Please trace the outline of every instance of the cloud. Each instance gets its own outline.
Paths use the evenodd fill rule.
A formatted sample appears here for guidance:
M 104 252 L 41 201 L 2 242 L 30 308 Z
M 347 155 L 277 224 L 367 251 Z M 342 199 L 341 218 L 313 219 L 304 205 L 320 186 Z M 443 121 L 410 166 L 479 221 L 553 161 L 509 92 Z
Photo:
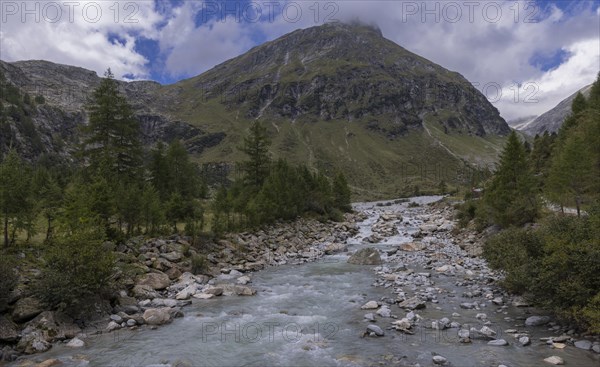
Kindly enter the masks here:
M 386 38 L 446 68 L 460 73 L 482 91 L 492 92 L 491 100 L 507 119 L 544 112 L 578 89 L 594 81 L 599 69 L 600 37 L 598 33 L 600 9 L 594 1 L 587 1 L 540 5 L 534 2 L 501 1 L 497 2 L 429 1 L 353 1 L 319 2 L 282 1 L 275 2 L 261 1 L 251 2 L 229 2 L 227 8 L 245 12 L 237 15 L 226 12 L 224 2 L 202 1 L 77 2 L 71 14 L 66 2 L 37 1 L 33 2 L 1 1 L 0 52 L 3 60 L 42 59 L 85 67 L 101 73 L 110 66 L 118 77 L 148 78 L 150 74 L 164 76 L 168 80 L 191 77 L 244 52 L 256 45 L 297 29 L 310 27 L 334 20 L 346 21 L 354 19 L 378 24 Z M 135 46 L 144 40 L 156 41 L 158 51 L 151 53 Z M 537 103 L 524 103 L 523 98 L 531 93 L 531 85 L 535 86 Z M 42 17 L 53 18 L 53 5 L 58 3 L 63 16 L 52 22 Z M 485 89 L 489 85 L 501 87 L 502 96 L 496 102 L 493 88 Z M 21 7 L 25 4 L 42 18 L 37 21 Z M 545 59 L 539 63 L 540 56 L 563 54 L 568 58 Z M 261 15 L 257 23 L 253 11 Z M 112 38 L 116 33 L 120 40 Z
M 111 67 L 116 76 L 120 78 L 127 74 L 137 78 L 144 78 L 148 76 L 147 67 L 148 59 L 135 51 L 136 38 L 141 36 L 152 39 L 159 35 L 155 24 L 161 20 L 160 15 L 154 11 L 153 3 L 146 1 L 124 3 L 120 2 L 84 1 L 71 2 L 49 1 L 21 2 L 13 1 L 2 1 L 0 11 L 2 15 L 0 37 L 0 54 L 5 61 L 12 61 L 32 59 L 42 59 L 60 63 L 79 66 L 93 70 L 102 75 L 106 68 Z M 118 34 L 124 42 L 110 40 L 110 34 Z

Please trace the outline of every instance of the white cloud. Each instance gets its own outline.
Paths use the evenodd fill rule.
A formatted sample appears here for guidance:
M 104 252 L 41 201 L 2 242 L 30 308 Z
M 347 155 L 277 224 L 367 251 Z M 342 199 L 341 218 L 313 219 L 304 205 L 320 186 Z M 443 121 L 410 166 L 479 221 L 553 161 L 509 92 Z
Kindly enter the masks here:
M 2 13 L 0 39 L 0 54 L 3 60 L 10 61 L 33 59 L 42 59 L 60 63 L 79 66 L 93 70 L 102 75 L 106 67 L 111 67 L 117 78 L 129 73 L 136 78 L 143 78 L 148 76 L 146 65 L 148 61 L 135 50 L 136 37 L 157 38 L 155 24 L 162 19 L 153 9 L 153 3 L 148 1 L 126 2 L 79 1 L 75 2 L 47 1 L 24 2 L 4 1 L 0 5 Z M 110 42 L 110 34 L 117 35 L 126 42 Z
M 403 47 L 462 75 L 480 88 L 487 85 L 502 85 L 502 98 L 495 104 L 506 119 L 544 112 L 575 91 L 594 80 L 599 68 L 600 38 L 598 32 L 600 9 L 593 7 L 594 2 L 574 3 L 567 11 L 551 6 L 545 10 L 529 6 L 531 2 L 502 1 L 498 2 L 349 1 L 327 2 L 303 2 L 287 0 L 280 2 L 273 8 L 265 2 L 257 2 L 266 21 L 255 23 L 239 22 L 230 17 L 223 21 L 211 20 L 197 27 L 196 18 L 207 3 L 200 1 L 187 1 L 178 6 L 165 2 L 138 1 L 134 7 L 125 7 L 132 2 L 120 2 L 118 15 L 113 2 L 77 2 L 73 19 L 69 19 L 69 9 L 59 1 L 63 15 L 57 23 L 42 20 L 35 22 L 30 14 L 25 22 L 21 22 L 22 8 L 14 16 L 6 4 L 17 4 L 20 8 L 24 2 L 3 1 L 0 37 L 0 52 L 3 60 L 42 59 L 85 67 L 101 73 L 110 66 L 118 77 L 130 73 L 137 78 L 149 77 L 148 61 L 135 50 L 135 41 L 141 36 L 157 41 L 160 47 L 162 72 L 173 77 L 190 77 L 202 72 L 255 46 L 257 38 L 271 40 L 296 29 L 318 25 L 330 19 L 347 20 L 359 18 L 363 21 L 377 23 L 385 36 Z M 554 70 L 543 71 L 529 62 L 536 55 L 551 55 L 561 49 L 570 52 L 570 58 Z M 514 100 L 514 85 L 535 82 L 539 89 L 535 96 L 539 103 L 523 103 L 522 97 L 531 90 L 521 90 L 516 104 Z M 124 42 L 110 42 L 110 34 L 117 34 Z M 301 17 L 293 20 L 297 5 L 301 6 Z M 102 16 L 96 16 L 96 3 L 102 6 Z M 38 2 L 41 11 L 50 1 Z M 95 17 L 99 18 L 96 23 L 89 20 Z

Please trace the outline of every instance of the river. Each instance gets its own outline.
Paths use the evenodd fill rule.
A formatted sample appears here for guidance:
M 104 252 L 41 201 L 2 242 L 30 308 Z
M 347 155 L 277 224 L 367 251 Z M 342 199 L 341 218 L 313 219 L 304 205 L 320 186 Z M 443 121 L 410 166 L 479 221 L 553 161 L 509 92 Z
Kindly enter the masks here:
M 350 253 L 359 248 L 368 246 L 377 247 L 384 252 L 391 246 L 410 241 L 419 224 L 418 217 L 426 210 L 424 206 L 409 209 L 404 202 L 385 207 L 365 202 L 354 207 L 369 215 L 361 224 L 359 234 L 348 241 L 349 253 L 326 256 L 313 263 L 273 267 L 253 274 L 252 285 L 259 291 L 255 297 L 218 297 L 207 300 L 198 300 L 184 309 L 185 316 L 157 329 L 120 330 L 109 334 L 88 337 L 84 348 L 71 349 L 63 345 L 56 345 L 50 351 L 35 357 L 40 360 L 57 358 L 66 366 L 150 366 L 174 364 L 178 361 L 186 361 L 195 366 L 413 366 L 433 366 L 432 354 L 439 354 L 448 360 L 447 366 L 545 366 L 543 359 L 553 355 L 559 355 L 570 366 L 600 366 L 600 355 L 570 347 L 560 350 L 552 349 L 538 338 L 552 335 L 546 327 L 523 327 L 523 319 L 536 311 L 530 308 L 505 307 L 500 311 L 491 304 L 479 310 L 460 309 L 459 303 L 474 301 L 461 295 L 472 289 L 462 285 L 458 276 L 432 273 L 429 286 L 441 290 L 434 303 L 427 302 L 427 308 L 416 311 L 423 319 L 414 329 L 414 336 L 387 329 L 394 319 L 377 317 L 376 324 L 386 331 L 383 337 L 361 337 L 368 323 L 363 316 L 370 311 L 361 310 L 361 306 L 371 300 L 380 301 L 394 296 L 389 288 L 372 286 L 380 280 L 374 266 L 351 265 L 346 262 Z M 431 320 L 447 317 L 462 324 L 477 324 L 476 314 L 486 312 L 488 324 L 498 332 L 497 338 L 505 338 L 510 345 L 501 347 L 488 345 L 486 340 L 475 339 L 469 344 L 459 343 L 455 328 L 439 331 L 425 327 Z M 401 213 L 404 219 L 397 223 L 399 234 L 389 237 L 377 244 L 365 244 L 362 240 L 371 234 L 371 228 L 383 211 Z M 510 335 L 502 334 L 505 329 L 528 330 L 533 344 L 523 347 Z M 404 265 L 418 272 L 432 272 L 417 262 L 411 264 L 407 256 Z M 390 305 L 393 314 L 401 318 L 407 313 L 396 305 Z M 440 199 L 438 197 L 418 198 L 422 204 Z M 453 312 L 461 315 L 452 317 Z

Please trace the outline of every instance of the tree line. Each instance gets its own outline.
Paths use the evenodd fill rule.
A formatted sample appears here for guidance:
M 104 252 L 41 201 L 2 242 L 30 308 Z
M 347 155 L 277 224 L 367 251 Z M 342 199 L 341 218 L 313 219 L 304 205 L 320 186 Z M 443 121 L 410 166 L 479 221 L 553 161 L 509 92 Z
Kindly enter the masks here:
M 75 155 L 76 165 L 59 164 L 43 158 L 33 164 L 28 164 L 13 150 L 8 152 L 0 164 L 0 213 L 5 247 L 15 243 L 19 234 L 24 234 L 28 240 L 37 233 L 42 217 L 45 223 L 44 240 L 50 242 L 57 231 L 72 234 L 89 227 L 100 227 L 107 239 L 120 240 L 139 234 L 158 235 L 181 231 L 181 224 L 187 234 L 196 235 L 205 228 L 205 211 L 212 212 L 211 228 L 217 232 L 253 227 L 279 220 L 292 220 L 298 216 L 313 213 L 333 219 L 341 219 L 341 212 L 350 210 L 350 192 L 344 176 L 340 173 L 331 180 L 321 173 L 314 172 L 305 166 L 293 167 L 284 160 L 273 162 L 269 153 L 269 141 L 266 129 L 257 121 L 252 124 L 241 148 L 248 158 L 242 164 L 243 177 L 231 185 L 218 188 L 213 200 L 209 201 L 209 191 L 196 164 L 191 160 L 183 144 L 177 139 L 167 145 L 159 143 L 148 152 L 141 146 L 139 125 L 127 100 L 119 91 L 118 85 L 109 69 L 99 85 L 93 92 L 87 107 L 89 122 L 81 130 L 81 142 Z M 10 100 L 4 102 L 12 109 L 15 102 L 21 108 L 26 95 L 22 97 L 16 87 L 11 87 Z
M 483 197 L 479 200 L 470 200 L 461 205 L 458 216 L 463 225 L 472 220 L 480 230 L 494 224 L 503 230 L 488 240 L 484 247 L 484 256 L 492 267 L 505 273 L 504 285 L 511 291 L 531 296 L 532 300 L 551 309 L 560 317 L 592 332 L 600 332 L 600 73 L 587 99 L 579 92 L 573 101 L 571 113 L 565 120 L 557 134 L 536 135 L 532 146 L 521 140 L 515 132 L 511 133 L 501 155 L 499 165 L 491 180 L 486 184 Z

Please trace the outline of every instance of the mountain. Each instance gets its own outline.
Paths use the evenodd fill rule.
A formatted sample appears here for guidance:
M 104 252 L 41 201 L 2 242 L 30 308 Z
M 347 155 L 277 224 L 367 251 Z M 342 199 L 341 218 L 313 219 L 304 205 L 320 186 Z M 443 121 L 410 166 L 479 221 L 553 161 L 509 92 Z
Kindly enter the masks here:
M 550 133 L 557 132 L 565 119 L 571 112 L 571 107 L 574 97 L 580 92 L 586 97 L 588 97 L 591 90 L 592 84 L 584 87 L 559 103 L 558 105 L 533 120 L 527 124 L 516 128 L 531 136 L 542 134 L 547 131 Z
M 120 82 L 120 88 L 134 107 L 141 124 L 146 145 L 180 138 L 201 163 L 209 164 L 240 161 L 243 157 L 237 148 L 251 121 L 259 119 L 268 127 L 272 142 L 272 154 L 331 173 L 338 169 L 345 172 L 359 197 L 372 198 L 404 193 L 418 185 L 423 189 L 436 186 L 442 181 L 467 180 L 471 167 L 493 164 L 510 129 L 495 107 L 463 77 L 408 51 L 383 37 L 377 28 L 356 23 L 350 24 L 335 23 L 295 31 L 259 46 L 198 76 L 168 86 L 146 81 Z M 100 80 L 95 73 L 81 68 L 40 61 L 22 61 L 12 63 L 0 62 L 0 70 L 8 83 L 33 97 L 43 96 L 46 101 L 25 106 L 20 116 L 9 118 L 10 133 L 0 137 L 0 150 L 5 151 L 9 145 L 16 146 L 23 155 L 32 159 L 44 152 L 65 158 L 70 156 L 77 140 L 77 126 L 86 123 L 85 102 Z

